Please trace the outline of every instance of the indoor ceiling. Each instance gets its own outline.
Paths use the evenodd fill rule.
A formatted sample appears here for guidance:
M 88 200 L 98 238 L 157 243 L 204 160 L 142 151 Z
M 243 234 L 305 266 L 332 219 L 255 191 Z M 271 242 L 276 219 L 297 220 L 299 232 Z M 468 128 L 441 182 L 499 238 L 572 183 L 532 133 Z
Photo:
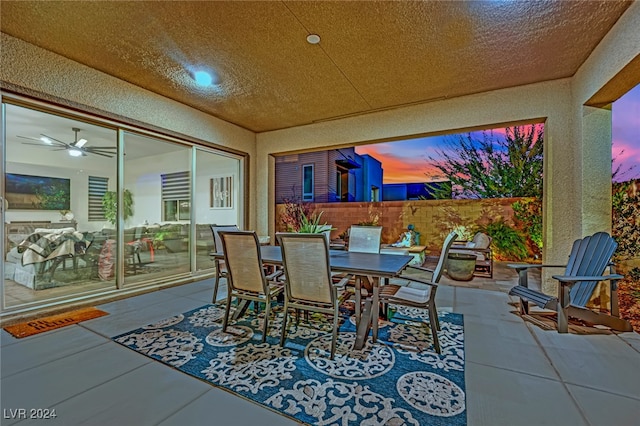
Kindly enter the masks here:
M 183 1 L 2 1 L 0 25 L 2 32 L 253 131 L 262 132 L 375 111 L 572 76 L 633 1 L 498 1 Z M 196 86 L 191 73 L 202 68 L 214 74 L 218 83 L 206 88 Z M 319 44 L 309 44 L 306 39 L 309 34 L 320 35 Z

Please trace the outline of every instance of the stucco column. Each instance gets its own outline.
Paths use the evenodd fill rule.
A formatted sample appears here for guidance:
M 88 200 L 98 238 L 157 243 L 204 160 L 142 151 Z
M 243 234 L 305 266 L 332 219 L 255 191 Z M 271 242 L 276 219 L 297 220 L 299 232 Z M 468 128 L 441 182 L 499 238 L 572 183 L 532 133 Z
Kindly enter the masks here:
M 612 156 L 612 116 L 610 108 L 583 107 L 582 124 L 582 206 L 581 213 L 582 237 L 601 231 L 611 232 L 611 205 L 612 201 L 611 190 L 612 170 L 611 166 Z
M 275 162 L 274 158 L 264 147 L 258 139 L 256 146 L 255 177 L 256 182 L 255 193 L 255 223 L 252 224 L 252 228 L 260 235 L 272 235 L 272 224 L 274 215 L 273 211 L 274 207 L 275 197 L 274 193 L 275 189 L 274 177 L 275 173 Z
M 579 107 L 572 111 L 567 111 L 549 117 L 545 125 L 545 150 L 543 215 L 544 225 L 544 235 L 543 264 L 565 265 L 574 240 L 599 231 L 611 231 L 611 109 L 587 107 Z M 544 269 L 542 279 L 542 289 L 545 293 L 557 295 L 557 281 L 550 277 L 555 274 L 561 273 L 563 269 Z
M 548 117 L 545 123 L 543 193 L 543 264 L 550 265 L 556 265 L 565 264 L 573 241 L 580 237 L 581 229 L 580 225 L 581 215 L 581 177 L 580 142 L 577 137 L 576 124 L 572 117 L 578 115 L 572 113 L 569 100 L 570 95 L 567 89 L 563 97 L 555 98 L 556 108 Z M 548 294 L 557 295 L 557 283 L 550 275 L 561 273 L 563 269 L 552 269 L 544 268 L 542 272 L 542 291 Z

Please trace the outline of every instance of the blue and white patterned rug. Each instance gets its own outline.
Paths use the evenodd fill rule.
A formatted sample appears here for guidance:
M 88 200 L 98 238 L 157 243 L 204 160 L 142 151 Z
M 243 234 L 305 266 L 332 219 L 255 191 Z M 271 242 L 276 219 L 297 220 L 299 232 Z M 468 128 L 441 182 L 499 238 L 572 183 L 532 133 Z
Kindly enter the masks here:
M 279 346 L 282 312 L 277 310 L 276 318 L 272 316 L 267 343 L 261 343 L 262 314 L 257 316 L 250 312 L 228 328 L 229 333 L 221 333 L 224 306 L 208 305 L 115 337 L 114 341 L 216 386 L 222 387 L 271 409 L 305 423 L 319 425 L 466 425 L 463 319 L 461 314 L 440 312 L 441 331 L 439 335 L 443 354 L 436 354 L 431 347 L 431 338 L 424 326 L 416 326 L 416 321 L 425 311 L 400 307 L 392 322 L 381 322 L 378 343 L 372 345 L 370 337 L 362 351 L 351 350 L 356 336 L 353 317 L 342 320 L 334 361 L 329 359 L 331 323 L 321 315 L 313 315 L 309 323 L 302 320 L 298 327 L 293 319 L 288 320 L 289 334 L 284 348 Z

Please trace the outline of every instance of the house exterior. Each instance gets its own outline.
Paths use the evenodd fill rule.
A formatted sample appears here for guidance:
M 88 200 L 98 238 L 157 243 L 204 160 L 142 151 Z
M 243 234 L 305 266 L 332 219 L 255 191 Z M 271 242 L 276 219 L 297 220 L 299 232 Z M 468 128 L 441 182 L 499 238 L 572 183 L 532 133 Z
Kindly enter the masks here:
M 327 202 L 382 201 L 381 196 L 383 173 L 381 162 L 369 155 L 358 155 L 353 147 L 338 149 L 280 156 L 276 156 L 275 163 L 275 185 L 276 203 L 283 203 L 289 200 L 323 203 Z
M 435 199 L 433 191 L 429 189 L 429 185 L 435 188 L 447 188 L 450 194 L 451 192 L 451 184 L 448 180 L 441 182 L 429 182 L 405 183 L 383 184 L 383 201 L 419 200 L 424 199 Z

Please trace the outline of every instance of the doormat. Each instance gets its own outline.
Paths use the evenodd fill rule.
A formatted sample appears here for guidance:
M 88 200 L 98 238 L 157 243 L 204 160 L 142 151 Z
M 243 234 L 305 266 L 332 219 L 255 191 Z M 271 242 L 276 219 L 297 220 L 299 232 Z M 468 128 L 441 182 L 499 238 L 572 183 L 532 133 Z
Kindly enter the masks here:
M 207 305 L 111 338 L 116 342 L 185 373 L 261 405 L 304 424 L 315 425 L 432 425 L 463 426 L 467 424 L 464 370 L 464 345 L 463 316 L 442 311 L 439 316 L 441 328 L 439 333 L 442 354 L 433 352 L 431 335 L 422 323 L 428 312 L 414 308 L 399 307 L 391 322 L 382 323 L 378 343 L 369 341 L 361 351 L 352 350 L 356 332 L 354 317 L 342 318 L 334 360 L 329 359 L 332 322 L 318 314 L 298 323 L 292 319 L 284 348 L 279 345 L 283 313 L 277 309 L 269 323 L 270 330 L 265 343 L 261 343 L 264 310 L 258 315 L 253 312 L 230 324 L 226 333 L 222 332 L 223 305 Z
M 22 338 L 74 324 L 91 319 L 97 318 L 108 314 L 108 313 L 93 307 L 90 307 L 55 315 L 32 320 L 9 326 L 3 328 L 16 338 Z

